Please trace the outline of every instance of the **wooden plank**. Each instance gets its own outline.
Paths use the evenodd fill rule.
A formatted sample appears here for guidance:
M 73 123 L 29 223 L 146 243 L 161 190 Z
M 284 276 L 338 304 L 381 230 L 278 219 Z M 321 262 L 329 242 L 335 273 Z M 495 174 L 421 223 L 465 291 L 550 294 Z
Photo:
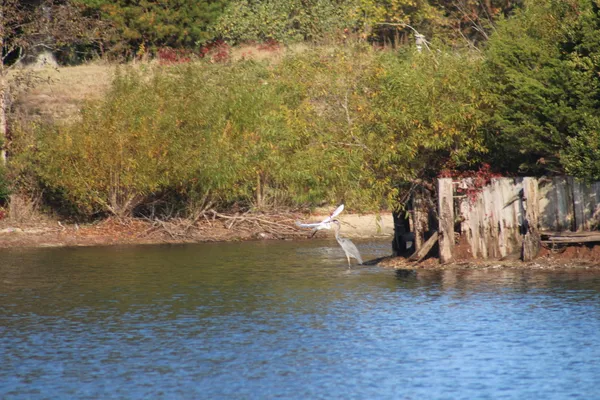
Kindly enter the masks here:
M 509 225 L 507 221 L 508 214 L 507 210 L 504 206 L 508 191 L 510 190 L 510 181 L 506 179 L 498 179 L 497 182 L 498 189 L 497 198 L 495 203 L 498 216 L 498 246 L 501 258 L 507 255 L 507 250 L 509 246 Z
M 461 232 L 468 240 L 474 258 L 492 258 L 503 257 L 520 248 L 523 259 L 529 260 L 536 256 L 539 250 L 541 234 L 547 235 L 554 232 L 566 232 L 575 229 L 582 233 L 588 232 L 593 229 L 600 229 L 600 181 L 588 186 L 569 177 L 554 177 L 538 179 L 532 178 L 494 178 L 490 186 L 483 188 L 475 200 L 463 197 L 460 202 Z M 561 233 L 561 237 L 576 238 L 569 242 L 596 241 L 589 238 L 587 233 L 583 236 L 571 236 Z M 446 228 L 440 226 L 438 242 L 444 242 L 443 230 L 454 233 L 449 218 Z M 443 243 L 440 249 L 440 260 L 445 263 L 452 259 L 448 254 L 444 255 Z M 452 252 L 453 244 L 453 236 L 447 235 L 447 246 Z M 453 215 L 452 203 L 447 199 L 447 215 Z M 438 204 L 441 212 L 444 205 L 441 197 Z M 522 199 L 517 195 L 522 188 Z M 521 230 L 521 225 L 527 229 Z
M 424 259 L 435 244 L 438 240 L 438 233 L 436 230 L 433 235 L 426 241 L 420 249 L 411 256 L 408 260 L 411 261 L 419 262 Z
M 473 212 L 474 218 L 477 224 L 474 228 L 477 230 L 477 256 L 486 259 L 487 257 L 487 250 L 485 232 L 485 205 L 483 201 L 483 196 L 480 194 L 475 201 Z
M 480 202 L 479 202 L 481 222 L 482 222 L 483 238 L 484 242 L 482 242 L 484 251 L 483 258 L 486 259 L 493 257 L 493 247 L 491 244 L 492 241 L 490 216 L 493 212 L 491 208 L 491 198 L 490 192 L 487 187 L 481 191 L 480 196 Z
M 515 183 L 513 179 L 507 178 L 498 179 L 499 190 L 499 194 L 497 202 L 498 218 L 498 238 L 499 242 L 498 245 L 500 252 L 500 257 L 504 257 L 510 254 L 514 251 L 514 235 L 515 225 L 513 222 L 515 218 L 513 204 L 509 204 L 515 188 Z
M 573 213 L 574 217 L 573 226 L 575 231 L 582 231 L 586 229 L 586 225 L 585 206 L 585 190 L 584 185 L 581 181 L 575 180 L 571 180 L 572 189 L 573 209 Z
M 552 180 L 548 178 L 540 178 L 538 182 L 539 198 L 538 202 L 540 211 L 540 228 L 546 230 L 550 230 L 557 231 L 556 202 L 556 194 L 554 188 L 554 184 Z
M 462 220 L 461 225 L 461 233 L 463 237 L 465 237 L 471 248 L 471 253 L 475 258 L 477 255 L 477 246 L 475 238 L 476 233 L 473 228 L 473 222 L 470 201 L 467 197 L 461 199 L 459 204 L 460 216 Z
M 498 179 L 492 179 L 492 183 L 490 187 L 491 202 L 490 231 L 492 239 L 492 243 L 494 253 L 493 258 L 498 258 L 502 257 L 502 250 L 500 249 L 501 241 L 501 222 L 503 202 L 502 199 L 500 180 Z
M 596 232 L 576 232 L 566 231 L 562 232 L 552 231 L 540 231 L 540 235 L 543 237 L 586 237 L 590 235 L 594 235 L 598 233 Z
M 582 192 L 582 217 L 583 217 L 582 224 L 582 230 L 587 231 L 591 230 L 593 226 L 593 214 L 595 206 L 595 193 L 591 190 L 593 190 L 591 185 L 580 181 Z
M 536 257 L 540 249 L 539 220 L 538 186 L 536 178 L 523 178 L 523 195 L 521 199 L 525 213 L 525 220 L 522 252 L 521 252 L 523 261 L 530 261 Z
M 511 196 L 507 200 L 512 202 L 511 213 L 511 221 L 512 225 L 511 232 L 511 247 L 507 254 L 513 254 L 518 251 L 520 252 L 522 244 L 522 236 L 520 230 L 520 226 L 523 216 L 521 215 L 522 205 L 520 201 L 520 194 L 523 189 L 523 178 L 518 178 L 513 181 Z
M 574 221 L 573 184 L 573 177 L 556 177 L 561 183 L 559 193 L 559 214 L 561 218 L 561 230 L 575 230 Z
M 574 237 L 552 236 L 546 239 L 541 242 L 548 243 L 579 243 L 596 242 L 600 242 L 600 234 L 595 234 L 597 235 L 593 235 Z
M 454 237 L 454 218 L 453 195 L 453 186 L 451 178 L 440 178 L 438 181 L 438 200 L 439 222 L 439 241 L 439 257 L 441 263 L 450 263 L 453 259 Z

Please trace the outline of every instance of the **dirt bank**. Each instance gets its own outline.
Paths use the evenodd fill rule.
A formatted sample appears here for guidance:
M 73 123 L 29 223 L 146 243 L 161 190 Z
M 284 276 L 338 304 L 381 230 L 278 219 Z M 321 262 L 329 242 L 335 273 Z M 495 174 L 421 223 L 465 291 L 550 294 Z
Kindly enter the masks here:
M 268 215 L 238 214 L 206 217 L 195 220 L 152 221 L 137 219 L 123 220 L 109 219 L 96 223 L 83 225 L 46 219 L 42 221 L 17 223 L 6 220 L 0 221 L 0 248 L 33 247 L 86 246 L 134 244 L 189 243 L 220 241 L 261 240 L 276 239 L 306 239 L 312 231 L 308 229 L 300 229 L 294 223 L 299 220 L 312 222 L 321 220 L 326 217 L 319 213 L 308 215 L 292 213 Z M 393 222 L 391 214 L 373 215 L 346 214 L 339 217 L 342 222 L 342 235 L 349 238 L 391 237 L 393 233 Z M 319 231 L 314 237 L 324 237 L 334 234 L 330 231 Z
M 426 259 L 419 263 L 412 262 L 403 257 L 391 257 L 380 261 L 378 265 L 389 268 L 393 268 L 397 270 L 449 270 L 496 269 L 500 268 L 511 269 L 545 270 L 564 269 L 595 269 L 600 271 L 600 246 L 580 245 L 571 245 L 553 249 L 547 248 L 542 248 L 537 256 L 533 261 L 527 262 L 520 261 L 518 253 L 500 260 L 483 260 L 463 259 L 447 264 L 440 264 L 438 259 L 434 257 Z

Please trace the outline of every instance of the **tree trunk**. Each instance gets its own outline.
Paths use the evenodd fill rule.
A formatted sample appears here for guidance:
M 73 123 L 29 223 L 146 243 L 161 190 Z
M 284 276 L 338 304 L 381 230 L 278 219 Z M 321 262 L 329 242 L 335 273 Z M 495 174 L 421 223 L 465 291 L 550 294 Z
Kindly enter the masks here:
M 1 3 L 0 6 L 0 166 L 6 166 L 6 155 L 7 133 L 7 100 L 6 102 L 8 88 L 7 83 L 6 71 L 4 67 L 4 58 L 2 52 L 4 48 L 4 28 L 3 21 L 4 15 Z
M 7 161 L 6 152 L 6 147 L 8 143 L 7 132 L 7 111 L 6 109 L 8 105 L 7 98 L 7 92 L 8 90 L 6 77 L 4 73 L 4 68 L 0 65 L 0 146 L 0 165 L 5 166 Z M 0 58 L 0 64 L 2 61 Z

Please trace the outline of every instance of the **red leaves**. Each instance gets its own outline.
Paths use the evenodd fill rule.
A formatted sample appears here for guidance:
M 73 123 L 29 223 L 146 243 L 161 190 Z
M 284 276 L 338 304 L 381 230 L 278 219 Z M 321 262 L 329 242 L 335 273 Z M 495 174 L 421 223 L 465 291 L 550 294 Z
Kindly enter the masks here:
M 458 194 L 465 194 L 472 203 L 477 199 L 477 196 L 485 186 L 491 183 L 492 178 L 502 177 L 500 174 L 492 172 L 489 164 L 485 163 L 482 163 L 479 169 L 475 171 L 455 171 L 447 169 L 442 170 L 439 175 L 440 178 L 451 178 L 456 181 L 461 181 L 456 190 Z

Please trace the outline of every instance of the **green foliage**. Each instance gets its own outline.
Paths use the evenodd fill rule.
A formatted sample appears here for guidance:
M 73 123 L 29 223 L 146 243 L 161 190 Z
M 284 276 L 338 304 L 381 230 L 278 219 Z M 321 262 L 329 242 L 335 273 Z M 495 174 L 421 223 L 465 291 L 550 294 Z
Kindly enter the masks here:
M 476 41 L 486 38 L 496 19 L 511 10 L 522 1 L 491 0 L 484 3 L 476 0 L 445 1 L 413 0 L 311 0 L 263 1 L 244 0 L 231 3 L 214 27 L 214 33 L 232 43 L 274 40 L 284 43 L 306 41 L 318 42 L 333 37 L 341 38 L 343 30 L 345 38 L 351 32 L 356 32 L 364 38 L 391 40 L 399 32 L 414 34 L 406 25 L 410 25 L 431 38 L 435 33 L 448 42 L 464 42 L 465 38 Z M 384 38 L 387 34 L 393 37 Z
M 136 51 L 142 46 L 153 48 L 158 48 L 167 46 L 177 48 L 188 47 L 194 47 L 198 42 L 202 43 L 212 39 L 208 29 L 220 15 L 228 2 L 227 0 L 203 0 L 199 1 L 179 0 L 174 1 L 158 0 L 143 1 L 137 0 L 132 1 L 126 0 L 111 1 L 107 0 L 72 0 L 87 7 L 90 13 L 96 12 L 101 14 L 103 19 L 111 22 L 116 29 L 112 39 L 114 51 L 126 53 Z
M 380 52 L 362 44 L 313 49 L 288 54 L 276 62 L 191 63 L 120 72 L 105 100 L 85 107 L 81 122 L 44 132 L 37 143 L 37 172 L 43 183 L 88 214 L 99 211 L 123 215 L 168 193 L 196 207 L 228 207 L 235 203 L 255 208 L 343 201 L 354 209 L 396 208 L 414 184 L 432 179 L 445 169 L 467 170 L 488 161 L 494 170 L 524 173 L 567 172 L 586 179 L 600 179 L 600 144 L 598 116 L 600 27 L 598 8 L 590 0 L 528 2 L 523 11 L 501 23 L 484 53 L 445 48 L 434 43 L 435 51 Z
M 431 5 L 432 2 L 427 0 L 362 0 L 358 1 L 350 1 L 346 3 L 349 8 L 348 13 L 350 20 L 354 22 L 356 27 L 367 32 L 381 23 L 397 23 L 413 25 L 417 27 L 424 28 L 428 26 L 437 25 L 443 21 L 445 5 Z
M 572 75 L 572 84 L 571 101 L 576 108 L 578 115 L 571 127 L 574 134 L 567 138 L 568 146 L 563 147 L 560 153 L 561 162 L 567 173 L 571 174 L 589 181 L 600 181 L 600 120 L 597 113 L 600 108 L 600 5 L 596 2 L 586 2 L 578 10 L 578 16 L 576 24 L 566 27 L 566 35 L 567 39 L 562 45 L 563 52 L 566 53 L 565 61 Z
M 442 169 L 455 169 L 468 168 L 479 161 L 478 155 L 486 152 L 479 129 L 483 121 L 481 109 L 486 105 L 480 94 L 483 83 L 480 78 L 481 60 L 469 53 L 440 52 L 436 54 L 426 53 L 389 54 L 384 56 L 380 69 L 374 77 L 376 91 L 372 95 L 370 115 L 365 120 L 366 140 L 372 151 L 370 162 L 379 180 L 373 184 L 392 189 L 388 192 L 389 200 L 392 205 L 398 196 L 404 197 L 405 193 L 399 192 L 403 183 L 430 179 L 437 176 Z
M 142 202 L 145 196 L 170 184 L 180 173 L 179 167 L 174 165 L 175 157 L 186 157 L 185 149 L 177 146 L 179 142 L 171 141 L 171 135 L 178 135 L 173 116 L 168 110 L 164 99 L 159 96 L 169 84 L 163 79 L 152 77 L 146 83 L 132 72 L 117 74 L 112 90 L 103 102 L 88 105 L 83 112 L 81 123 L 63 126 L 44 132 L 39 141 L 39 165 L 44 166 L 37 171 L 45 185 L 65 192 L 69 200 L 78 205 L 83 211 L 91 214 L 100 211 L 107 211 L 120 216 L 129 214 L 133 208 Z M 185 158 L 179 158 L 178 162 L 183 162 Z
M 343 200 L 352 207 L 376 208 L 379 204 L 381 194 L 377 188 L 369 187 L 371 171 L 366 162 L 366 155 L 369 150 L 363 142 L 363 133 L 360 122 L 361 114 L 367 106 L 369 87 L 368 77 L 372 74 L 377 64 L 376 53 L 365 48 L 349 48 L 330 50 L 318 50 L 308 51 L 287 59 L 279 66 L 277 80 L 283 89 L 294 96 L 288 104 L 297 116 L 292 121 L 296 136 L 303 142 L 304 150 L 294 158 L 294 163 L 301 174 L 295 189 L 298 193 L 306 193 L 306 201 L 316 202 L 323 198 L 333 202 Z
M 216 34 L 231 43 L 237 43 L 251 41 L 263 41 L 274 40 L 284 43 L 311 40 L 318 40 L 331 35 L 345 27 L 349 27 L 345 18 L 345 11 L 344 3 L 331 0 L 294 0 L 282 1 L 272 0 L 262 1 L 242 0 L 232 2 L 216 24 L 214 30 Z
M 589 123 L 588 129 L 578 132 L 576 136 L 568 138 L 568 145 L 561 153 L 561 160 L 567 173 L 589 182 L 600 181 L 600 121 L 597 117 L 593 117 L 594 121 Z
M 11 185 L 8 176 L 8 170 L 4 167 L 0 167 L 0 205 L 4 205 L 8 202 L 11 191 Z
M 44 132 L 38 142 L 38 173 L 44 185 L 63 193 L 85 213 L 108 212 L 117 215 L 129 215 L 135 207 L 166 191 L 178 191 L 191 200 L 203 199 L 204 204 L 211 203 L 221 207 L 236 202 L 262 207 L 266 197 L 275 197 L 286 204 L 290 202 L 322 201 L 331 183 L 339 176 L 332 156 L 311 158 L 321 144 L 308 142 L 310 117 L 297 118 L 298 99 L 303 96 L 301 86 L 284 88 L 273 80 L 274 72 L 266 65 L 246 62 L 224 67 L 206 63 L 140 72 L 129 71 L 118 74 L 112 90 L 104 101 L 89 105 L 82 114 L 82 122 Z
M 550 0 L 543 2 L 528 2 L 525 10 L 500 25 L 498 31 L 491 39 L 486 54 L 486 63 L 488 78 L 488 94 L 494 106 L 488 129 L 488 144 L 495 157 L 493 162 L 503 170 L 532 174 L 564 172 L 566 160 L 561 159 L 561 151 L 570 152 L 565 147 L 594 129 L 590 124 L 595 122 L 587 116 L 596 114 L 599 106 L 598 45 L 598 17 L 597 6 L 589 0 L 560 2 Z

